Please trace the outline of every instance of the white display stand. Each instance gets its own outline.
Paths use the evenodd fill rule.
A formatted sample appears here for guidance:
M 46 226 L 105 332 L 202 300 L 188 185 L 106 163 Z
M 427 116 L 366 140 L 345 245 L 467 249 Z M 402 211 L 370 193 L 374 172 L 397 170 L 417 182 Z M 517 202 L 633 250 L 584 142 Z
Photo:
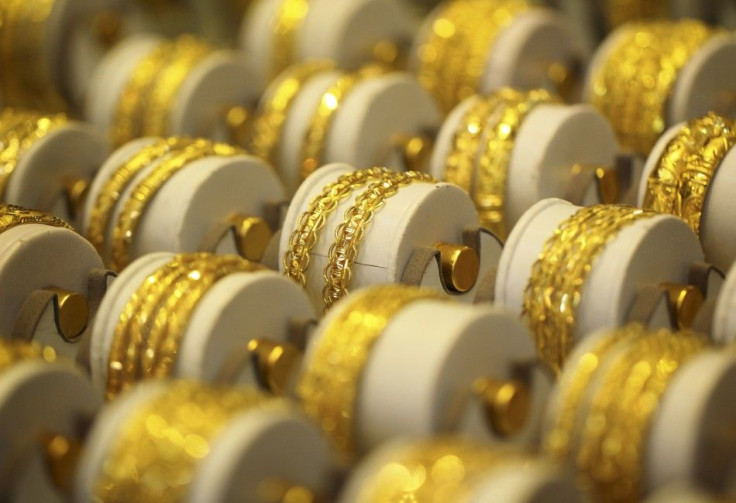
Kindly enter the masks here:
M 632 223 L 611 240 L 596 260 L 585 282 L 576 316 L 574 339 L 578 340 L 595 330 L 624 325 L 641 286 L 666 283 L 687 284 L 691 265 L 704 260 L 697 237 L 682 220 L 672 216 L 661 215 Z M 500 261 L 495 294 L 496 301 L 519 315 L 522 311 L 523 297 L 533 266 L 547 241 L 561 223 L 581 208 L 557 199 L 546 199 L 534 205 L 521 219 L 507 241 Z
M 467 497 L 467 502 L 478 503 L 493 501 L 502 501 L 512 503 L 549 503 L 562 501 L 576 503 L 584 501 L 583 496 L 576 487 L 570 475 L 550 461 L 538 459 L 528 460 L 510 458 L 508 461 L 500 461 L 498 467 L 488 469 L 487 475 L 479 480 L 473 478 L 473 485 Z M 355 468 L 342 491 L 337 501 L 341 503 L 360 501 L 360 495 L 374 486 L 378 475 L 384 467 L 402 458 L 416 446 L 411 441 L 400 440 L 391 442 L 379 448 L 368 456 Z
M 432 247 L 440 241 L 462 245 L 462 233 L 468 226 L 478 226 L 478 217 L 474 206 L 469 196 L 456 186 L 442 183 L 414 183 L 399 190 L 375 215 L 365 232 L 364 239 L 352 268 L 352 290 L 371 285 L 401 282 L 404 271 L 413 253 L 420 247 Z M 329 249 L 334 239 L 336 229 L 343 222 L 345 212 L 352 206 L 362 190 L 358 190 L 342 202 L 328 219 L 310 255 L 310 265 L 305 274 L 308 294 L 316 306 L 322 309 L 323 270 L 328 263 Z M 298 219 L 315 197 L 329 184 L 337 180 L 340 176 L 355 170 L 350 166 L 343 164 L 332 164 L 319 169 L 300 186 L 287 213 L 281 236 L 279 252 L 281 271 L 283 267 L 281 260 L 288 249 L 290 235 L 297 226 Z M 501 249 L 500 243 L 490 238 L 482 243 L 481 249 L 479 278 L 483 278 L 497 264 Z M 438 269 L 428 268 L 421 282 L 421 286 L 434 287 L 440 286 Z M 467 302 L 472 302 L 478 289 L 478 281 L 475 286 L 464 294 L 452 297 Z
M 175 377 L 215 381 L 234 353 L 245 350 L 249 341 L 258 338 L 280 343 L 294 343 L 290 339 L 290 329 L 294 323 L 315 318 L 316 314 L 303 290 L 297 285 L 275 272 L 258 272 L 233 274 L 219 281 L 201 300 L 192 313 L 182 337 L 173 371 Z M 93 327 L 90 360 L 93 382 L 99 390 L 104 390 L 107 383 L 108 361 L 117 323 L 126 304 L 148 276 L 172 260 L 175 255 L 168 253 L 154 253 L 141 258 L 126 268 L 111 286 L 100 307 Z M 256 371 L 248 364 L 238 376 L 238 382 L 257 384 Z
M 12 228 L 0 234 L 0 334 L 9 337 L 12 332 L 19 312 L 25 300 L 37 290 L 54 287 L 88 296 L 88 278 L 91 270 L 104 268 L 102 262 L 92 245 L 79 235 L 67 229 L 35 224 L 28 224 Z M 48 317 L 39 324 L 32 339 L 41 344 L 53 347 L 59 354 L 74 358 L 79 348 L 79 344 L 70 344 L 64 341 L 56 330 L 52 317 L 49 321 Z
M 566 198 L 570 188 L 574 164 L 614 168 L 618 148 L 615 134 L 607 120 L 589 105 L 538 105 L 526 118 L 518 131 L 507 173 L 507 189 L 505 201 L 506 226 L 511 229 L 527 209 L 542 199 L 553 197 Z M 461 128 L 465 114 L 477 101 L 479 97 L 471 97 L 456 107 L 447 118 L 438 135 L 430 166 L 430 173 L 438 179 L 444 179 L 446 161 L 452 152 L 455 134 Z M 575 204 L 593 205 L 601 202 L 595 182 L 591 183 L 582 200 L 570 201 Z M 473 175 L 477 175 L 478 158 Z
M 61 503 L 67 500 L 65 495 L 56 487 L 51 479 L 42 443 L 43 435 L 61 435 L 72 441 L 82 441 L 80 428 L 92 418 L 102 404 L 102 400 L 94 391 L 87 377 L 67 363 L 48 363 L 40 361 L 28 361 L 16 364 L 2 371 L 0 378 L 0 469 L 6 478 L 3 494 L 12 494 L 12 501 L 26 503 L 44 501 Z
M 266 205 L 286 200 L 285 192 L 275 173 L 264 161 L 248 155 L 240 155 L 233 157 L 208 157 L 191 163 L 174 175 L 151 200 L 142 218 L 130 251 L 132 259 L 158 251 L 180 252 L 201 250 L 205 238 L 214 226 L 226 221 L 233 215 L 244 215 L 266 219 Z M 90 188 L 84 216 L 84 229 L 89 229 L 90 213 L 99 194 L 115 171 L 142 148 L 156 141 L 153 137 L 133 141 L 120 148 L 105 162 Z M 109 261 L 114 227 L 128 198 L 138 184 L 148 176 L 157 166 L 157 161 L 141 171 L 122 193 L 106 231 L 106 244 L 103 255 L 104 261 Z M 228 234 L 216 250 L 221 253 L 238 253 L 234 242 Z
M 728 346 L 736 340 L 736 311 L 733 307 L 736 302 L 736 265 L 729 270 L 716 302 L 713 317 L 713 327 L 712 334 L 715 340 L 720 343 Z
M 319 494 L 327 491 L 332 463 L 326 442 L 314 426 L 295 410 L 288 406 L 279 406 L 275 404 L 245 409 L 227 424 L 211 442 L 208 455 L 200 461 L 188 491 L 187 500 L 215 502 L 237 499 L 256 502 L 265 482 L 282 482 L 308 488 Z M 111 454 L 122 429 L 139 408 L 145 406 L 165 392 L 167 384 L 163 382 L 148 382 L 110 404 L 98 417 L 87 440 L 77 473 L 74 502 L 95 502 L 94 488 L 107 459 Z

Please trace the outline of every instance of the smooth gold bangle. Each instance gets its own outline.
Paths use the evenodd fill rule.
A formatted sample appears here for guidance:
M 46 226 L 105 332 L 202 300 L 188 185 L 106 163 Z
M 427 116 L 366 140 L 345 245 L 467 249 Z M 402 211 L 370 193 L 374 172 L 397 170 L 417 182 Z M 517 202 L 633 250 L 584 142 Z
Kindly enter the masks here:
M 591 90 L 591 103 L 610 120 L 623 146 L 643 155 L 647 156 L 667 126 L 667 105 L 682 69 L 706 42 L 722 31 L 712 29 L 697 20 L 661 21 L 646 23 L 633 23 L 622 28 L 614 35 L 615 43 L 600 67 L 593 74 Z
M 631 344 L 608 365 L 597 386 L 593 391 L 580 449 L 575 458 L 578 470 L 588 476 L 593 483 L 597 494 L 605 501 L 637 501 L 644 496 L 643 484 L 648 432 L 661 400 L 673 377 L 682 366 L 709 346 L 707 339 L 685 333 L 671 333 L 667 329 L 641 336 Z
M 357 259 L 362 242 L 366 232 L 376 213 L 385 205 L 387 200 L 396 195 L 400 189 L 413 183 L 433 183 L 437 181 L 428 174 L 414 172 L 398 173 L 391 177 L 386 177 L 373 183 L 357 198 L 353 206 L 346 211 L 344 222 L 338 226 L 335 232 L 335 240 L 329 249 L 328 262 L 324 269 L 323 276 L 325 283 L 323 290 L 323 300 L 325 304 L 325 311 L 348 293 L 352 277 L 352 265 Z
M 487 130 L 478 164 L 478 171 L 474 190 L 472 195 L 482 224 L 502 239 L 506 239 L 508 231 L 505 220 L 505 210 L 507 174 L 517 135 L 525 119 L 538 105 L 556 103 L 560 101 L 544 89 L 522 92 L 505 87 L 493 95 L 498 104 L 491 123 L 486 126 Z
M 274 166 L 279 162 L 275 150 L 281 137 L 282 129 L 292 105 L 304 85 L 315 76 L 334 68 L 334 62 L 319 60 L 292 67 L 284 72 L 270 87 L 270 91 L 265 97 L 254 119 L 252 129 L 252 140 L 250 144 L 250 153 L 267 161 Z
M 523 315 L 536 339 L 538 349 L 541 359 L 551 367 L 554 372 L 559 373 L 565 360 L 575 343 L 574 336 L 577 309 L 580 303 L 584 285 L 597 259 L 609 243 L 623 230 L 639 221 L 655 217 L 654 213 L 629 207 L 610 205 L 601 205 L 581 209 L 562 223 L 548 240 L 533 267 L 523 298 Z
M 129 251 L 135 237 L 136 230 L 150 202 L 162 187 L 177 173 L 193 162 L 211 156 L 235 156 L 243 153 L 240 149 L 224 144 L 213 143 L 207 140 L 197 140 L 183 151 L 172 157 L 163 161 L 141 182 L 134 188 L 128 199 L 124 203 L 122 211 L 113 231 L 111 262 L 111 269 L 121 271 L 130 261 Z
M 95 499 L 101 501 L 132 501 L 147 502 L 184 501 L 198 465 L 208 454 L 212 444 L 230 422 L 241 414 L 258 407 L 284 407 L 283 402 L 248 388 L 222 389 L 188 381 L 179 381 L 168 385 L 166 389 L 156 394 L 128 415 L 112 443 L 111 449 L 102 464 L 99 478 L 95 481 L 93 490 Z
M 321 231 L 325 226 L 329 217 L 336 211 L 340 203 L 349 197 L 357 190 L 363 187 L 367 184 L 383 178 L 392 176 L 394 172 L 385 168 L 372 168 L 367 170 L 361 170 L 343 175 L 335 182 L 326 186 L 310 203 L 308 207 L 300 216 L 297 227 L 291 235 L 289 241 L 289 246 L 283 258 L 284 274 L 306 287 L 306 278 L 304 274 L 310 265 L 310 252 L 317 244 Z
M 178 153 L 183 149 L 193 144 L 196 140 L 188 138 L 173 137 L 166 139 L 160 139 L 142 148 L 115 170 L 105 183 L 103 187 L 98 194 L 90 213 L 87 235 L 88 239 L 102 256 L 104 252 L 107 229 L 111 221 L 114 208 L 126 189 L 138 174 L 153 164 Z
M 0 371 L 5 370 L 20 362 L 31 361 L 40 361 L 50 363 L 57 361 L 57 355 L 53 348 L 46 346 L 42 346 L 34 342 L 16 340 L 0 339 Z
M 441 296 L 434 291 L 393 285 L 370 288 L 357 293 L 351 297 L 348 304 L 343 306 L 340 315 L 334 318 L 316 342 L 308 365 L 298 380 L 296 392 L 307 414 L 318 421 L 342 455 L 348 458 L 353 456 L 357 448 L 354 429 L 356 399 L 362 374 L 373 346 L 393 317 L 409 304 L 423 300 L 439 300 Z
M 73 227 L 66 222 L 60 219 L 45 213 L 33 210 L 30 210 L 16 206 L 0 203 L 0 233 L 7 231 L 12 228 L 22 225 L 29 224 L 37 224 L 67 229 L 73 231 Z
M 723 160 L 736 143 L 736 123 L 710 112 L 707 116 L 688 122 L 668 144 L 648 179 L 643 208 L 657 212 L 672 214 L 685 220 L 694 232 L 700 236 L 702 215 L 710 184 Z
M 282 0 L 273 23 L 273 59 L 270 72 L 273 78 L 290 66 L 296 59 L 294 55 L 296 50 L 297 34 L 307 16 L 309 9 L 309 4 L 307 0 Z

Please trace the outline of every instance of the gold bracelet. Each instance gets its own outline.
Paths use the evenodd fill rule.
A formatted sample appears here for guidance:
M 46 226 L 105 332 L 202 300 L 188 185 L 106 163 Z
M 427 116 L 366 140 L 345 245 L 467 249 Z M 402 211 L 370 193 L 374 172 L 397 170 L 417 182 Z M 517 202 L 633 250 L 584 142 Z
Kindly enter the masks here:
M 353 206 L 346 211 L 344 222 L 338 226 L 335 232 L 335 240 L 329 249 L 328 262 L 323 271 L 323 276 L 325 283 L 323 290 L 323 299 L 326 311 L 336 302 L 348 294 L 352 276 L 352 265 L 357 259 L 364 236 L 377 212 L 385 205 L 387 200 L 396 195 L 400 189 L 414 183 L 433 183 L 437 181 L 428 174 L 413 172 L 405 173 L 397 173 L 392 177 L 386 177 L 373 183 L 357 198 Z
M 6 370 L 17 363 L 28 361 L 41 361 L 49 363 L 53 363 L 58 359 L 55 350 L 48 346 L 42 346 L 34 342 L 30 342 L 10 339 L 0 339 L 0 371 Z
M 478 170 L 473 197 L 482 224 L 502 239 L 507 238 L 507 227 L 505 221 L 505 207 L 507 174 L 517 134 L 526 118 L 538 105 L 556 103 L 560 101 L 544 89 L 522 92 L 508 88 L 504 88 L 493 95 L 499 104 L 492 116 L 499 119 L 486 126 L 487 131 L 478 164 Z
M 136 65 L 119 99 L 115 115 L 114 125 L 111 135 L 111 143 L 115 146 L 120 146 L 132 140 L 143 136 L 142 123 L 142 116 L 148 112 L 147 100 L 158 76 L 174 52 L 174 44 L 170 42 L 163 42 L 157 46 Z
M 310 362 L 301 375 L 297 384 L 297 394 L 307 414 L 318 421 L 343 456 L 350 458 L 354 455 L 357 448 L 354 429 L 356 399 L 363 370 L 370 356 L 371 349 L 393 317 L 410 304 L 422 300 L 440 300 L 440 295 L 434 291 L 394 285 L 386 285 L 363 290 L 353 295 L 338 317 L 332 320 L 315 344 Z
M 681 21 L 661 21 L 646 23 L 634 23 L 620 29 L 615 36 L 616 43 L 601 66 L 593 73 L 591 101 L 611 122 L 623 146 L 643 155 L 647 156 L 667 126 L 667 105 L 681 70 L 707 41 L 720 32 L 698 21 L 685 20 Z
M 282 402 L 250 388 L 221 389 L 190 381 L 174 382 L 129 413 L 113 440 L 109 453 L 103 462 L 100 475 L 94 484 L 94 498 L 100 501 L 130 501 L 147 502 L 184 501 L 194 477 L 197 467 L 208 454 L 212 444 L 231 421 L 250 410 L 263 407 L 284 407 Z
M 107 230 L 113 215 L 113 210 L 126 189 L 138 174 L 153 164 L 175 155 L 194 143 L 195 139 L 173 137 L 166 139 L 160 139 L 142 148 L 115 170 L 98 194 L 90 213 L 87 237 L 100 254 L 104 253 Z
M 273 59 L 270 71 L 271 78 L 275 77 L 294 63 L 296 59 L 294 55 L 296 47 L 298 30 L 300 29 L 309 11 L 309 4 L 308 0 L 280 0 L 280 5 L 273 23 Z
M 0 233 L 7 231 L 12 228 L 22 225 L 29 224 L 36 224 L 67 229 L 73 231 L 73 227 L 66 222 L 60 219 L 45 213 L 33 210 L 30 210 L 16 206 L 0 203 Z
M 586 474 L 595 487 L 595 492 L 605 501 L 637 501 L 643 497 L 643 476 L 645 469 L 647 435 L 661 398 L 677 371 L 686 363 L 709 346 L 707 339 L 685 333 L 674 333 L 662 330 L 645 335 L 636 340 L 607 366 L 599 384 L 593 391 L 580 449 L 575 458 L 579 472 Z
M 324 152 L 332 124 L 341 104 L 350 92 L 359 84 L 365 80 L 381 75 L 386 74 L 389 70 L 385 67 L 377 65 L 369 65 L 356 72 L 341 75 L 329 89 L 323 94 L 318 107 L 310 123 L 302 145 L 301 154 L 301 167 L 300 171 L 302 179 L 305 179 L 317 169 L 323 161 Z
M 340 203 L 349 197 L 357 190 L 367 184 L 383 178 L 392 176 L 394 172 L 385 168 L 372 168 L 367 170 L 361 170 L 343 175 L 335 182 L 326 186 L 310 203 L 308 207 L 300 216 L 297 227 L 290 237 L 289 246 L 283 258 L 284 274 L 306 287 L 306 278 L 304 274 L 310 265 L 310 252 L 317 244 L 321 231 L 325 226 L 329 217 L 336 211 Z
M 562 223 L 548 240 L 533 267 L 523 297 L 523 315 L 536 339 L 540 358 L 558 374 L 575 341 L 576 315 L 585 282 L 597 259 L 607 246 L 621 231 L 639 221 L 655 217 L 654 213 L 629 207 L 610 205 L 601 205 L 581 209 Z
M 700 236 L 702 213 L 710 184 L 723 160 L 736 143 L 736 123 L 710 112 L 707 116 L 693 120 L 681 128 L 677 135 L 669 142 L 648 179 L 643 207 L 656 212 L 672 214 L 685 220 L 694 232 Z
M 496 468 L 505 467 L 514 462 L 518 462 L 520 466 L 530 460 L 529 456 L 520 451 L 500 448 L 492 448 L 460 438 L 440 438 L 412 443 L 395 454 L 391 459 L 376 467 L 367 477 L 356 500 L 365 503 L 450 501 L 455 502 L 472 501 L 473 492 L 479 483 Z
M 305 84 L 315 76 L 334 68 L 334 62 L 319 60 L 295 66 L 286 71 L 271 85 L 254 118 L 252 129 L 252 140 L 250 144 L 250 153 L 267 161 L 274 166 L 279 162 L 275 151 L 281 137 L 283 126 L 293 103 Z
M 546 453 L 559 458 L 565 458 L 571 453 L 573 436 L 585 419 L 585 411 L 582 405 L 589 383 L 593 381 L 597 375 L 605 358 L 615 349 L 628 342 L 641 337 L 647 333 L 647 329 L 639 324 L 633 324 L 614 330 L 607 334 L 589 351 L 581 355 L 574 361 L 567 362 L 565 370 L 559 378 L 557 387 L 559 391 L 556 400 L 560 403 L 555 415 L 553 425 L 545 436 L 543 444 Z
M 605 0 L 604 5 L 604 13 L 609 29 L 613 29 L 629 22 L 650 19 L 661 19 L 669 17 L 667 0 Z
M 202 139 L 196 141 L 182 152 L 162 162 L 141 182 L 135 187 L 130 196 L 125 202 L 122 211 L 113 231 L 111 266 L 112 270 L 121 271 L 130 261 L 130 247 L 133 242 L 137 228 L 149 203 L 162 187 L 177 173 L 193 162 L 211 156 L 221 156 L 226 157 L 240 155 L 243 151 L 230 145 L 215 143 Z

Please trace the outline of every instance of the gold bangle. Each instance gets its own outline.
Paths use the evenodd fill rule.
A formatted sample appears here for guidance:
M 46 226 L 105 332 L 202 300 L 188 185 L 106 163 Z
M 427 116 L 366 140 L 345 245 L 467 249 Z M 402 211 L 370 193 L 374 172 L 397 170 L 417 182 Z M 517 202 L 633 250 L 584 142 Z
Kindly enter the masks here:
M 304 274 L 310 265 L 310 252 L 317 244 L 321 231 L 325 226 L 329 217 L 338 209 L 340 203 L 349 197 L 357 190 L 367 184 L 386 177 L 390 177 L 394 172 L 385 168 L 373 168 L 366 170 L 361 170 L 343 175 L 335 182 L 326 186 L 310 203 L 308 207 L 300 216 L 297 227 L 291 235 L 289 241 L 289 246 L 283 258 L 284 274 L 306 287 L 306 278 Z
M 284 407 L 282 402 L 250 388 L 221 389 L 190 381 L 174 382 L 129 413 L 113 440 L 109 453 L 102 463 L 99 478 L 95 481 L 93 490 L 95 499 L 101 501 L 184 501 L 197 467 L 208 454 L 212 444 L 230 422 L 240 415 L 255 408 L 268 407 Z
M 539 105 L 559 102 L 560 101 L 544 89 L 522 92 L 506 88 L 493 94 L 498 103 L 490 123 L 486 126 L 487 131 L 478 163 L 478 170 L 473 197 L 482 224 L 502 239 L 507 238 L 507 227 L 505 221 L 505 206 L 507 173 L 517 134 L 527 116 Z
M 440 295 L 434 291 L 393 285 L 386 285 L 363 290 L 352 296 L 338 317 L 332 320 L 315 344 L 309 364 L 299 378 L 296 391 L 307 414 L 316 420 L 330 437 L 341 454 L 348 458 L 353 457 L 357 448 L 354 429 L 355 405 L 363 370 L 370 356 L 371 349 L 393 317 L 408 305 L 423 300 L 440 300 Z
M 707 116 L 693 120 L 681 128 L 677 135 L 669 142 L 648 179 L 643 208 L 657 212 L 673 214 L 685 220 L 694 232 L 700 236 L 702 213 L 710 184 L 723 160 L 736 143 L 736 123 L 710 112 Z
M 282 133 L 282 129 L 292 105 L 304 85 L 315 76 L 334 68 L 334 62 L 318 60 L 293 67 L 286 71 L 270 86 L 269 90 L 257 112 L 253 122 L 252 131 L 252 140 L 250 144 L 250 150 L 252 154 L 267 161 L 273 166 L 277 165 L 279 160 L 275 151 Z
M 297 39 L 297 33 L 303 24 L 309 10 L 309 4 L 307 0 L 280 0 L 281 2 L 276 16 L 273 23 L 273 59 L 270 72 L 272 78 L 276 76 L 295 62 L 295 54 Z
M 193 144 L 196 140 L 188 138 L 173 137 L 166 139 L 160 139 L 142 148 L 115 170 L 98 194 L 90 213 L 87 237 L 100 254 L 103 255 L 107 231 L 115 207 L 126 189 L 138 174 L 153 164 L 178 153 L 183 149 Z
M 610 120 L 623 146 L 643 155 L 647 156 L 667 126 L 667 105 L 681 70 L 707 41 L 720 32 L 694 20 L 662 21 L 646 23 L 635 23 L 623 27 L 614 35 L 616 42 L 603 63 L 593 74 L 591 103 Z
M 352 264 L 357 260 L 360 248 L 365 234 L 377 212 L 385 205 L 387 200 L 396 195 L 400 189 L 413 183 L 433 183 L 437 181 L 428 174 L 413 172 L 406 172 L 383 178 L 370 185 L 356 200 L 353 206 L 346 211 L 344 222 L 338 226 L 335 232 L 335 240 L 329 249 L 328 262 L 323 272 L 323 276 L 325 283 L 323 290 L 323 299 L 326 311 L 336 302 L 348 294 L 352 276 Z
M 668 17 L 668 4 L 667 0 L 605 0 L 604 5 L 604 14 L 610 30 L 629 22 L 634 21 L 650 19 L 660 19 Z
M 386 74 L 389 70 L 385 67 L 378 65 L 369 65 L 356 72 L 341 75 L 335 82 L 323 95 L 306 133 L 301 150 L 301 167 L 300 171 L 302 179 L 305 179 L 317 169 L 324 160 L 324 152 L 332 124 L 342 102 L 357 85 L 370 78 Z
M 647 434 L 662 397 L 676 372 L 686 363 L 710 345 L 704 338 L 685 333 L 674 333 L 662 330 L 645 335 L 632 342 L 627 349 L 613 358 L 593 391 L 580 449 L 575 457 L 578 471 L 585 474 L 593 484 L 596 493 L 607 501 L 637 501 L 643 497 L 643 477 L 645 466 Z
M 67 229 L 73 231 L 73 227 L 66 222 L 60 219 L 45 213 L 33 210 L 30 210 L 16 206 L 0 203 L 0 233 L 7 231 L 12 228 L 22 225 L 29 224 L 36 224 Z
M 122 211 L 113 231 L 111 266 L 112 270 L 121 271 L 130 261 L 130 247 L 133 242 L 137 228 L 149 203 L 162 187 L 177 173 L 193 162 L 211 156 L 221 156 L 226 157 L 240 155 L 243 151 L 229 145 L 216 143 L 206 140 L 200 139 L 176 155 L 162 162 L 141 182 L 134 188 L 129 198 L 125 201 Z
M 536 339 L 540 358 L 558 374 L 575 341 L 576 315 L 585 282 L 597 259 L 607 246 L 621 231 L 639 221 L 655 217 L 654 213 L 629 207 L 610 205 L 601 205 L 582 209 L 560 224 L 548 240 L 533 267 L 523 297 L 523 315 Z
M 49 363 L 53 363 L 58 359 L 55 350 L 48 346 L 42 346 L 34 342 L 16 340 L 0 339 L 0 371 L 6 370 L 17 363 L 28 361 L 41 361 Z

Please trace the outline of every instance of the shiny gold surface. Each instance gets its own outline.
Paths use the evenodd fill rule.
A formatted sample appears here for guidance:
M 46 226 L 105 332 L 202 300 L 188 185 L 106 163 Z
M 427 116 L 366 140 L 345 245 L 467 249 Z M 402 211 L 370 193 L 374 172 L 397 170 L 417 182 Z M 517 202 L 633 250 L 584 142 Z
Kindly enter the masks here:
M 530 391 L 524 382 L 512 380 L 502 380 L 490 378 L 477 379 L 473 386 L 473 390 L 482 401 L 488 422 L 493 432 L 502 437 L 509 437 L 521 431 L 528 424 L 531 406 L 531 400 Z
M 440 251 L 441 263 L 441 272 L 446 287 L 451 291 L 458 293 L 465 293 L 472 289 L 477 280 L 480 269 L 480 259 L 477 252 L 473 249 L 467 246 L 453 244 L 444 242 L 440 242 L 435 245 L 436 249 Z
M 273 233 L 270 227 L 262 218 L 239 215 L 234 215 L 230 219 L 236 240 L 237 248 L 241 256 L 248 260 L 256 262 L 261 261 L 273 235 Z
M 73 341 L 79 337 L 84 331 L 89 321 L 89 306 L 87 300 L 84 295 L 58 288 L 48 288 L 45 290 L 54 294 L 54 313 L 57 330 L 62 337 L 68 341 Z
M 267 389 L 276 395 L 281 396 L 285 395 L 293 378 L 300 365 L 302 358 L 302 353 L 295 347 L 286 343 L 277 343 L 264 339 L 252 339 L 248 344 L 248 350 L 252 355 L 259 380 L 263 388 Z

